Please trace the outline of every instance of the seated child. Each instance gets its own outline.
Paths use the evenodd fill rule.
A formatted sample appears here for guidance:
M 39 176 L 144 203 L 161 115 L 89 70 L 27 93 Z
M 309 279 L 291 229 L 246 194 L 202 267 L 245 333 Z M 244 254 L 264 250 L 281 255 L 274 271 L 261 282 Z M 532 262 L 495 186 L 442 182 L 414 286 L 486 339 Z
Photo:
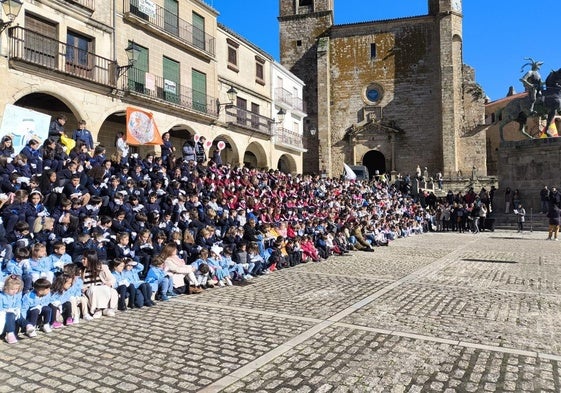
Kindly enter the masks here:
M 145 281 L 151 285 L 152 291 L 154 293 L 156 293 L 156 300 L 160 300 L 165 301 L 169 300 L 169 296 L 176 296 L 173 292 L 173 282 L 171 277 L 165 272 L 164 267 L 165 267 L 164 260 L 159 257 L 155 257 L 152 261 L 152 265 L 149 269 L 146 275 Z
M 195 270 L 195 274 L 197 281 L 198 285 L 203 288 L 213 288 L 214 286 L 213 281 L 209 282 L 211 275 L 211 270 L 209 264 L 209 259 L 208 257 L 209 253 L 207 249 L 204 248 L 200 251 L 199 256 L 191 265 Z
M 218 285 L 222 287 L 226 285 L 230 286 L 233 285 L 231 280 L 228 263 L 221 255 L 223 248 L 215 244 L 211 247 L 210 252 L 211 256 L 208 260 L 209 268 L 213 271 L 213 275 L 216 279 L 218 281 Z
M 160 257 L 164 260 L 166 270 L 172 277 L 174 291 L 181 293 L 201 293 L 202 291 L 195 275 L 196 268 L 190 265 L 186 265 L 185 261 L 178 257 L 177 252 L 177 244 L 170 242 L 163 247 Z M 189 285 L 189 289 L 185 288 Z
M 52 264 L 51 259 L 47 257 L 46 252 L 46 246 L 41 243 L 35 243 L 32 247 L 31 252 L 31 256 L 29 259 L 29 265 L 31 270 L 32 280 L 35 281 L 40 278 L 45 278 L 52 283 L 54 278 L 54 267 Z
M 72 293 L 70 289 L 73 283 L 74 277 L 67 274 L 59 274 L 55 278 L 51 287 L 51 300 L 50 305 L 52 314 L 51 319 L 51 327 L 55 329 L 61 328 L 64 326 L 60 321 L 69 321 L 71 322 L 66 324 L 72 324 L 72 307 L 70 299 Z
M 24 247 L 17 247 L 14 252 L 12 260 L 8 262 L 4 271 L 6 274 L 18 276 L 22 279 L 23 283 L 23 295 L 31 291 L 33 282 L 29 264 L 29 260 L 30 252 L 28 248 Z
M 51 282 L 44 278 L 38 278 L 33 284 L 33 290 L 22 297 L 21 315 L 34 327 L 41 326 L 43 332 L 48 333 L 52 331 L 50 324 L 52 317 L 52 312 L 49 306 L 51 298 L 50 294 Z
M 128 306 L 130 308 L 134 308 L 136 296 L 136 288 L 127 277 L 128 273 L 125 271 L 126 261 L 124 258 L 115 258 L 110 265 L 111 265 L 111 271 L 115 279 L 114 287 L 118 294 L 118 304 L 117 309 L 120 311 L 127 311 L 127 298 L 129 299 Z
M 254 268 L 249 272 L 252 276 L 268 274 L 270 273 L 270 270 L 266 269 L 265 262 L 263 258 L 259 252 L 259 245 L 254 242 L 250 244 L 248 251 L 248 255 L 249 263 L 254 263 Z
M 69 264 L 64 266 L 63 273 L 73 278 L 71 287 L 68 289 L 71 308 L 71 316 L 66 318 L 65 323 L 67 326 L 73 324 L 78 324 L 80 316 L 80 309 L 77 307 L 80 306 L 84 312 L 87 312 L 87 303 L 86 299 L 82 294 L 83 281 L 81 276 L 82 272 L 79 266 L 74 264 Z
M 25 330 L 26 335 L 30 337 L 36 337 L 35 327 L 26 320 L 21 312 L 22 302 L 22 296 L 23 282 L 19 276 L 11 275 L 5 279 L 3 289 L 0 293 L 0 312 L 5 312 L 5 322 L 0 328 L 5 337 L 6 342 L 10 344 L 17 343 L 17 333 L 20 328 Z
M 144 281 L 140 279 L 139 275 L 143 270 L 143 265 L 135 261 L 130 258 L 123 258 L 125 265 L 125 276 L 131 283 L 134 287 L 136 292 L 135 297 L 135 305 L 137 308 L 141 308 L 144 306 L 150 307 L 156 305 L 152 300 L 152 290 L 150 285 Z
M 53 253 L 47 257 L 52 265 L 55 273 L 59 273 L 63 271 L 64 266 L 72 263 L 72 259 L 70 255 L 66 253 L 66 244 L 61 241 L 56 241 L 53 245 Z

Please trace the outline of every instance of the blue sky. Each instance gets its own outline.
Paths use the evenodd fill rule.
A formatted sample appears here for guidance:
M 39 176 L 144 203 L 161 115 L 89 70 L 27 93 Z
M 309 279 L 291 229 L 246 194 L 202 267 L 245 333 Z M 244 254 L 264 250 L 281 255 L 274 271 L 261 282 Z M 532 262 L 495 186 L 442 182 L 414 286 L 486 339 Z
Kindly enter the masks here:
M 561 37 L 560 18 L 561 4 L 559 0 L 514 1 L 510 0 L 463 0 L 463 25 L 464 63 L 475 68 L 477 81 L 492 100 L 503 98 L 512 84 L 517 92 L 524 91 L 519 79 L 523 74 L 520 67 L 526 63 L 524 57 L 531 57 L 544 63 L 541 70 L 543 80 L 551 70 L 561 68 Z M 278 60 L 279 56 L 279 29 L 277 20 L 279 4 L 277 0 L 204 0 L 220 13 L 218 21 L 255 44 Z M 427 13 L 428 0 L 335 0 L 335 23 L 339 24 L 422 15 Z

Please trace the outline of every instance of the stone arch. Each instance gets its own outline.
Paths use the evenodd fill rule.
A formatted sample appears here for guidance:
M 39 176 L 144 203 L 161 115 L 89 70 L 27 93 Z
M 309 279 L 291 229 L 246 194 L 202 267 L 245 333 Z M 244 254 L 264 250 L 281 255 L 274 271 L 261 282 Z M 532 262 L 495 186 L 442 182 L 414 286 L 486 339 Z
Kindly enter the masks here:
M 259 142 L 253 142 L 248 145 L 244 154 L 243 161 L 244 165 L 253 168 L 258 168 L 262 169 L 264 168 L 268 168 L 268 162 L 267 155 L 264 148 Z
M 79 120 L 87 118 L 86 114 L 82 114 L 79 108 L 72 104 L 73 100 L 60 94 L 60 91 L 52 91 L 47 89 L 39 91 L 34 91 L 33 88 L 27 88 L 19 91 L 14 97 L 14 105 L 20 106 L 35 110 L 39 112 L 48 114 L 52 116 L 61 113 L 63 113 L 69 117 L 69 122 L 73 123 L 75 119 L 76 125 Z
M 240 155 L 239 150 L 234 141 L 230 136 L 224 134 L 220 134 L 214 138 L 212 142 L 212 145 L 209 150 L 209 159 L 213 156 L 214 151 L 218 149 L 218 142 L 224 142 L 226 147 L 222 150 L 220 155 L 222 160 L 222 164 L 230 164 L 234 166 L 240 163 Z
M 182 154 L 181 149 L 186 140 L 193 140 L 193 136 L 197 133 L 194 129 L 188 125 L 184 124 L 177 124 L 160 133 L 169 132 L 170 136 L 170 140 L 172 144 L 176 149 L 176 156 L 181 158 Z
M 29 109 L 55 117 L 59 114 L 65 114 L 68 118 L 65 127 L 68 136 L 71 136 L 71 132 L 78 127 L 78 121 L 82 119 L 79 111 L 75 106 L 71 104 L 71 100 L 53 92 L 36 92 L 31 91 L 26 94 L 17 94 L 21 96 L 14 101 L 14 105 Z
M 115 145 L 116 139 L 117 132 L 126 132 L 126 111 L 118 110 L 107 114 L 100 126 L 96 140 L 98 145 L 105 147 L 106 151 L 106 156 L 108 157 L 117 150 Z M 136 148 L 131 146 L 130 153 L 137 152 Z
M 370 150 L 363 156 L 362 161 L 362 165 L 367 166 L 370 176 L 374 176 L 377 170 L 380 174 L 386 172 L 386 161 L 385 157 L 383 153 L 377 150 Z
M 285 173 L 296 173 L 297 169 L 297 165 L 296 162 L 293 157 L 287 154 L 284 154 L 279 157 L 279 159 L 277 163 L 277 169 L 282 172 Z

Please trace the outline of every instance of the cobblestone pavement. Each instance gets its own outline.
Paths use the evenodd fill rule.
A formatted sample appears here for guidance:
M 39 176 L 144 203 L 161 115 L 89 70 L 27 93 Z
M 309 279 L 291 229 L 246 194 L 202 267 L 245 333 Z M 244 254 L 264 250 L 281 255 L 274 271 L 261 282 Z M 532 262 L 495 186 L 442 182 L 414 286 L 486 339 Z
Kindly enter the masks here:
M 544 232 L 522 233 L 497 231 L 478 235 L 448 233 L 423 235 L 397 241 L 372 253 L 355 252 L 353 256 L 335 257 L 320 263 L 309 263 L 256 279 L 249 285 L 207 290 L 203 294 L 178 297 L 149 309 L 136 310 L 66 328 L 31 339 L 22 338 L 17 345 L 0 344 L 0 392 L 91 392 L 383 392 L 561 392 L 561 326 L 561 242 L 546 241 Z

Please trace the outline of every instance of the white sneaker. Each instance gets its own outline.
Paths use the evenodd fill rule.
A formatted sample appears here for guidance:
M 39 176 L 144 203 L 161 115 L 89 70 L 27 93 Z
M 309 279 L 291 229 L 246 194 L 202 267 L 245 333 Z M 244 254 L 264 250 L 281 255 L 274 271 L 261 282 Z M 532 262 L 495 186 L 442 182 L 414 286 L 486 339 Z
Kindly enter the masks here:
M 48 324 L 44 324 L 42 328 L 42 331 L 46 333 L 48 333 L 52 332 L 52 329 L 50 325 Z
M 103 314 L 104 316 L 113 317 L 115 316 L 115 311 L 112 309 L 108 308 L 103 310 Z
M 80 317 L 76 317 L 74 318 L 73 319 L 73 324 L 79 324 L 80 319 L 78 318 Z
M 100 310 L 96 310 L 98 311 L 95 311 L 92 317 L 92 318 L 97 319 L 101 318 L 102 316 L 102 311 Z
M 249 280 L 253 279 L 253 276 L 250 274 L 246 274 L 244 277 L 244 279 Z
M 89 314 L 85 314 L 83 318 L 86 321 L 90 321 L 94 319 L 94 317 L 88 313 Z
M 26 335 L 31 338 L 38 336 L 36 330 L 34 326 L 30 324 L 29 323 L 26 327 Z
M 218 286 L 220 287 L 224 287 L 225 285 L 223 281 L 224 280 L 220 280 L 219 282 L 218 280 Z
M 233 284 L 231 280 L 230 277 L 226 277 L 225 279 L 226 285 L 230 286 L 234 285 Z

